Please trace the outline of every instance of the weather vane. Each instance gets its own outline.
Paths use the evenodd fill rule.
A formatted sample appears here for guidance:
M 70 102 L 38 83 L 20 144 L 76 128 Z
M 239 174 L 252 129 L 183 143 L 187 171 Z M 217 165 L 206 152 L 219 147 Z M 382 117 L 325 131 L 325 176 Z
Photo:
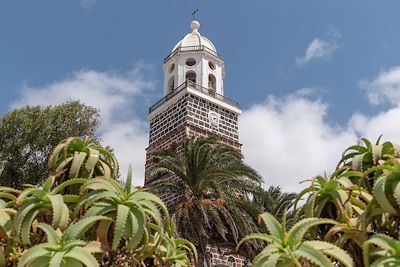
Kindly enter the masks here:
M 196 14 L 198 11 L 198 9 L 197 9 L 193 11 L 192 15 L 194 20 L 196 20 Z

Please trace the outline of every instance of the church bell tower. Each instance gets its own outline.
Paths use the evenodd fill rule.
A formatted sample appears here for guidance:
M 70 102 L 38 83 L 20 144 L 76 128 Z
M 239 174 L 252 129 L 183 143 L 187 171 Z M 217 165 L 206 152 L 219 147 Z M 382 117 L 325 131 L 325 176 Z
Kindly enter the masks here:
M 163 70 L 164 74 L 164 96 L 150 108 L 148 117 L 150 124 L 149 145 L 146 151 L 146 172 L 155 163 L 151 153 L 160 149 L 170 148 L 179 150 L 185 139 L 195 136 L 206 137 L 217 136 L 220 142 L 239 150 L 241 146 L 238 135 L 238 116 L 242 113 L 238 103 L 224 96 L 224 89 L 223 82 L 225 75 L 224 61 L 211 41 L 199 33 L 200 23 L 195 20 L 190 23 L 191 32 L 175 45 L 171 52 L 164 60 Z M 149 183 L 150 177 L 146 177 L 145 184 Z

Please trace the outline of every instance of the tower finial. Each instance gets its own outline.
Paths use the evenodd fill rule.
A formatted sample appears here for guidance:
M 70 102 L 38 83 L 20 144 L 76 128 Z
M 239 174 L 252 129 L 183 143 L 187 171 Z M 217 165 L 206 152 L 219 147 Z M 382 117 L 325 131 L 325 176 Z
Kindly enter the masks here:
M 200 23 L 198 21 L 194 20 L 191 22 L 191 28 L 193 33 L 194 33 L 198 32 L 199 26 L 200 28 Z

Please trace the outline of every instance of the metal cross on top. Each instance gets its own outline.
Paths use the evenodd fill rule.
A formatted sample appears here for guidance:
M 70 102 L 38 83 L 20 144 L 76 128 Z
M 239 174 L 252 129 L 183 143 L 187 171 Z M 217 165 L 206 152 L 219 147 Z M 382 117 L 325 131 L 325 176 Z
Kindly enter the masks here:
M 196 14 L 198 11 L 198 9 L 194 10 L 194 12 L 192 14 L 194 20 L 196 20 Z

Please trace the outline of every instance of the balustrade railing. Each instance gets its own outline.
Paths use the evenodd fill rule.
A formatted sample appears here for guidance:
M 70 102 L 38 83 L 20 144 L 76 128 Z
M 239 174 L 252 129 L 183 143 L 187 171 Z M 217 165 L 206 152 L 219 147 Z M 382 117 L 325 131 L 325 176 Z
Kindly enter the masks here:
M 186 88 L 190 86 L 192 88 L 203 93 L 204 94 L 220 100 L 224 102 L 237 108 L 240 108 L 239 103 L 226 97 L 215 92 L 215 90 L 213 89 L 203 87 L 190 80 L 186 80 L 186 81 L 174 89 L 172 91 L 149 108 L 149 114 L 151 113 L 163 104 L 176 95 L 181 91 Z
M 175 55 L 178 53 L 183 52 L 206 51 L 205 52 L 214 56 L 220 59 L 222 59 L 222 56 L 216 52 L 209 48 L 203 45 L 199 45 L 197 46 L 191 46 L 179 47 L 172 52 L 164 59 L 164 63 L 165 63 Z

